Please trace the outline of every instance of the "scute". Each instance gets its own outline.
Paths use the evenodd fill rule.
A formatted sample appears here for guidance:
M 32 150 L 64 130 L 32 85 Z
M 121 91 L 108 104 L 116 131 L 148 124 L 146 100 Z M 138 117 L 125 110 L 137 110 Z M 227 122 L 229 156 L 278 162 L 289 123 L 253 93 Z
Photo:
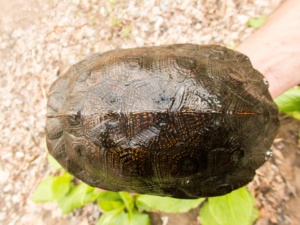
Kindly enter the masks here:
M 68 172 L 90 185 L 113 191 L 126 191 L 181 198 L 194 198 L 223 195 L 246 184 L 252 180 L 256 169 L 263 164 L 279 127 L 278 111 L 269 93 L 265 78 L 253 68 L 248 57 L 238 52 L 214 45 L 178 44 L 174 45 L 117 50 L 91 56 L 75 65 L 64 75 L 58 78 L 51 88 L 49 93 L 46 132 L 48 150 Z

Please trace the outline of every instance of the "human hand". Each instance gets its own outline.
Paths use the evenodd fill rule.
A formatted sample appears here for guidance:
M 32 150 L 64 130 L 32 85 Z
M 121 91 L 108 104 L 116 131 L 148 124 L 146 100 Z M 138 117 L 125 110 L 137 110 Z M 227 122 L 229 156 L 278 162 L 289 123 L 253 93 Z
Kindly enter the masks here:
M 287 0 L 270 16 L 265 25 L 238 46 L 237 50 L 249 57 L 254 67 L 266 77 L 269 83 L 269 90 L 273 99 L 288 89 L 300 83 L 300 0 Z

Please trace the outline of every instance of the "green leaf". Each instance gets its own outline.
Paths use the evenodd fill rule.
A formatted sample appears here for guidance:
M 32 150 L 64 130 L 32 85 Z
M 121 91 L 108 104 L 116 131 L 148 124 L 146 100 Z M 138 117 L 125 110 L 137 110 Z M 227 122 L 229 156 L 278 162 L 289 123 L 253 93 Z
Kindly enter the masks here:
M 209 206 L 207 203 L 203 205 L 200 210 L 200 220 L 202 225 L 218 225 L 222 224 L 221 222 L 217 221 L 218 218 L 212 215 L 212 212 L 211 214 Z
M 126 208 L 129 212 L 130 213 L 131 213 L 134 207 L 134 200 L 132 196 L 131 197 L 130 193 L 126 192 L 119 192 L 119 194 L 123 201 L 126 207 Z
M 200 209 L 200 216 L 201 224 L 205 225 L 209 225 L 213 224 L 218 225 L 250 225 L 256 220 L 258 216 L 258 210 L 254 207 L 255 203 L 255 199 L 247 189 L 245 186 L 228 194 L 223 196 L 209 198 L 207 203 Z
M 116 209 L 109 212 L 104 213 L 100 218 L 96 224 L 97 225 L 123 225 L 150 225 L 150 219 L 148 215 L 146 214 L 140 213 L 135 210 L 130 214 L 131 213 L 125 213 L 124 211 L 124 207 L 121 207 Z
M 100 195 L 100 193 L 97 195 L 95 188 L 91 187 L 84 183 L 80 183 L 79 185 L 74 187 L 70 194 L 69 194 L 58 201 L 58 203 L 61 209 L 63 214 L 66 214 L 77 208 L 79 208 L 90 202 L 95 201 Z
M 104 213 L 97 222 L 96 225 L 123 225 L 127 217 L 126 213 L 123 211 L 124 207 L 120 207 L 111 211 Z
M 258 18 L 253 18 L 249 19 L 247 25 L 248 23 L 248 26 L 253 28 L 256 29 L 260 27 L 264 24 L 267 19 L 267 17 L 256 17 Z
M 52 184 L 55 178 L 56 177 L 50 176 L 49 176 L 40 182 L 40 183 L 35 191 L 34 190 L 33 197 L 33 201 L 36 203 L 42 202 L 46 202 L 53 201 L 54 200 L 52 196 Z
M 58 170 L 63 168 L 62 167 L 59 163 L 58 163 L 56 159 L 53 158 L 55 157 L 53 157 L 49 154 L 48 153 L 47 157 L 49 165 L 53 167 L 53 168 Z
M 71 189 L 73 185 L 71 183 L 72 178 L 73 180 L 73 176 L 67 173 L 64 174 L 60 176 L 55 177 L 52 184 L 52 197 L 54 200 L 58 200 L 65 196 L 70 190 Z
M 72 188 L 71 181 L 73 177 L 73 176 L 67 173 L 63 174 L 63 175 L 55 177 L 53 176 L 49 176 L 44 179 L 39 185 L 35 191 L 33 195 L 33 201 L 37 203 L 38 202 L 47 202 L 56 201 L 60 199 L 66 195 L 70 190 L 71 186 Z
M 119 193 L 118 192 L 106 191 L 104 192 L 102 192 L 98 200 L 98 204 L 101 209 L 106 212 L 114 210 L 121 207 L 125 208 L 125 205 Z
M 84 201 L 85 204 L 96 201 L 99 197 L 100 197 L 101 193 L 97 188 L 92 187 L 88 185 L 86 186 L 88 186 L 87 189 L 85 196 Z
M 174 213 L 179 213 L 186 212 L 193 208 L 197 207 L 204 200 L 203 198 L 191 200 L 177 199 L 169 197 L 163 197 L 147 195 L 138 195 L 137 198 L 136 203 L 139 209 L 148 211 L 152 209 L 154 209 L 165 212 Z
M 294 88 L 290 89 L 279 96 L 274 100 L 275 102 L 278 106 L 280 110 L 281 111 L 287 114 L 298 115 L 300 114 L 300 87 L 296 88 Z
M 135 210 L 131 213 L 133 214 L 128 214 L 128 218 L 129 222 L 128 224 L 133 225 L 150 225 L 150 218 L 148 214 L 138 212 L 138 211 Z

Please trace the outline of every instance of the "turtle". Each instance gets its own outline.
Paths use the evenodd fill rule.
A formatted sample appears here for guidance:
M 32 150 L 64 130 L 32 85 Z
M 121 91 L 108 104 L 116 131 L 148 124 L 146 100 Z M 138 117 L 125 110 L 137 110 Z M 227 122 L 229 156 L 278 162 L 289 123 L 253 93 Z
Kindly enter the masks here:
M 279 127 L 278 110 L 268 91 L 268 83 L 261 73 L 254 69 L 248 57 L 242 53 L 217 45 L 200 45 L 187 43 L 159 46 L 118 49 L 93 55 L 74 65 L 52 84 L 48 97 L 46 125 L 45 130 L 47 147 L 51 155 L 71 174 L 91 186 L 113 191 L 122 191 L 186 199 L 224 195 L 247 184 L 253 179 L 255 172 L 271 155 L 271 146 Z

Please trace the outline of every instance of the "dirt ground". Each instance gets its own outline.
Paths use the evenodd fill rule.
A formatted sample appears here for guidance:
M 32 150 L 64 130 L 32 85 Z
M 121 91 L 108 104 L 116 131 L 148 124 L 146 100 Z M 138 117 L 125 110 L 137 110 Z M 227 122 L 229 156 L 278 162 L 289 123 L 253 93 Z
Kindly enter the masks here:
M 249 18 L 269 15 L 280 3 L 280 0 L 231 0 L 227 1 L 209 0 L 196 1 L 114 0 L 75 0 L 71 1 L 63 0 L 0 0 L 0 129 L 1 133 L 0 146 L 0 224 L 57 224 L 78 224 L 82 225 L 93 224 L 100 214 L 96 206 L 90 205 L 67 216 L 61 216 L 59 208 L 52 204 L 34 204 L 31 199 L 33 192 L 40 181 L 50 173 L 46 158 L 46 151 L 44 141 L 44 131 L 47 95 L 51 83 L 71 65 L 93 53 L 119 48 L 178 43 L 218 44 L 226 46 L 236 46 L 255 31 L 246 25 Z M 249 185 L 250 190 L 255 194 L 261 218 L 255 223 L 261 225 L 274 224 L 299 224 L 300 218 L 300 175 L 300 148 L 298 142 L 298 133 L 300 129 L 300 122 L 281 115 L 281 129 L 273 145 L 274 156 L 259 169 L 255 178 Z M 169 219 L 167 224 L 199 224 L 197 209 L 184 214 L 165 214 L 151 213 L 153 224 L 162 224 L 161 217 Z

